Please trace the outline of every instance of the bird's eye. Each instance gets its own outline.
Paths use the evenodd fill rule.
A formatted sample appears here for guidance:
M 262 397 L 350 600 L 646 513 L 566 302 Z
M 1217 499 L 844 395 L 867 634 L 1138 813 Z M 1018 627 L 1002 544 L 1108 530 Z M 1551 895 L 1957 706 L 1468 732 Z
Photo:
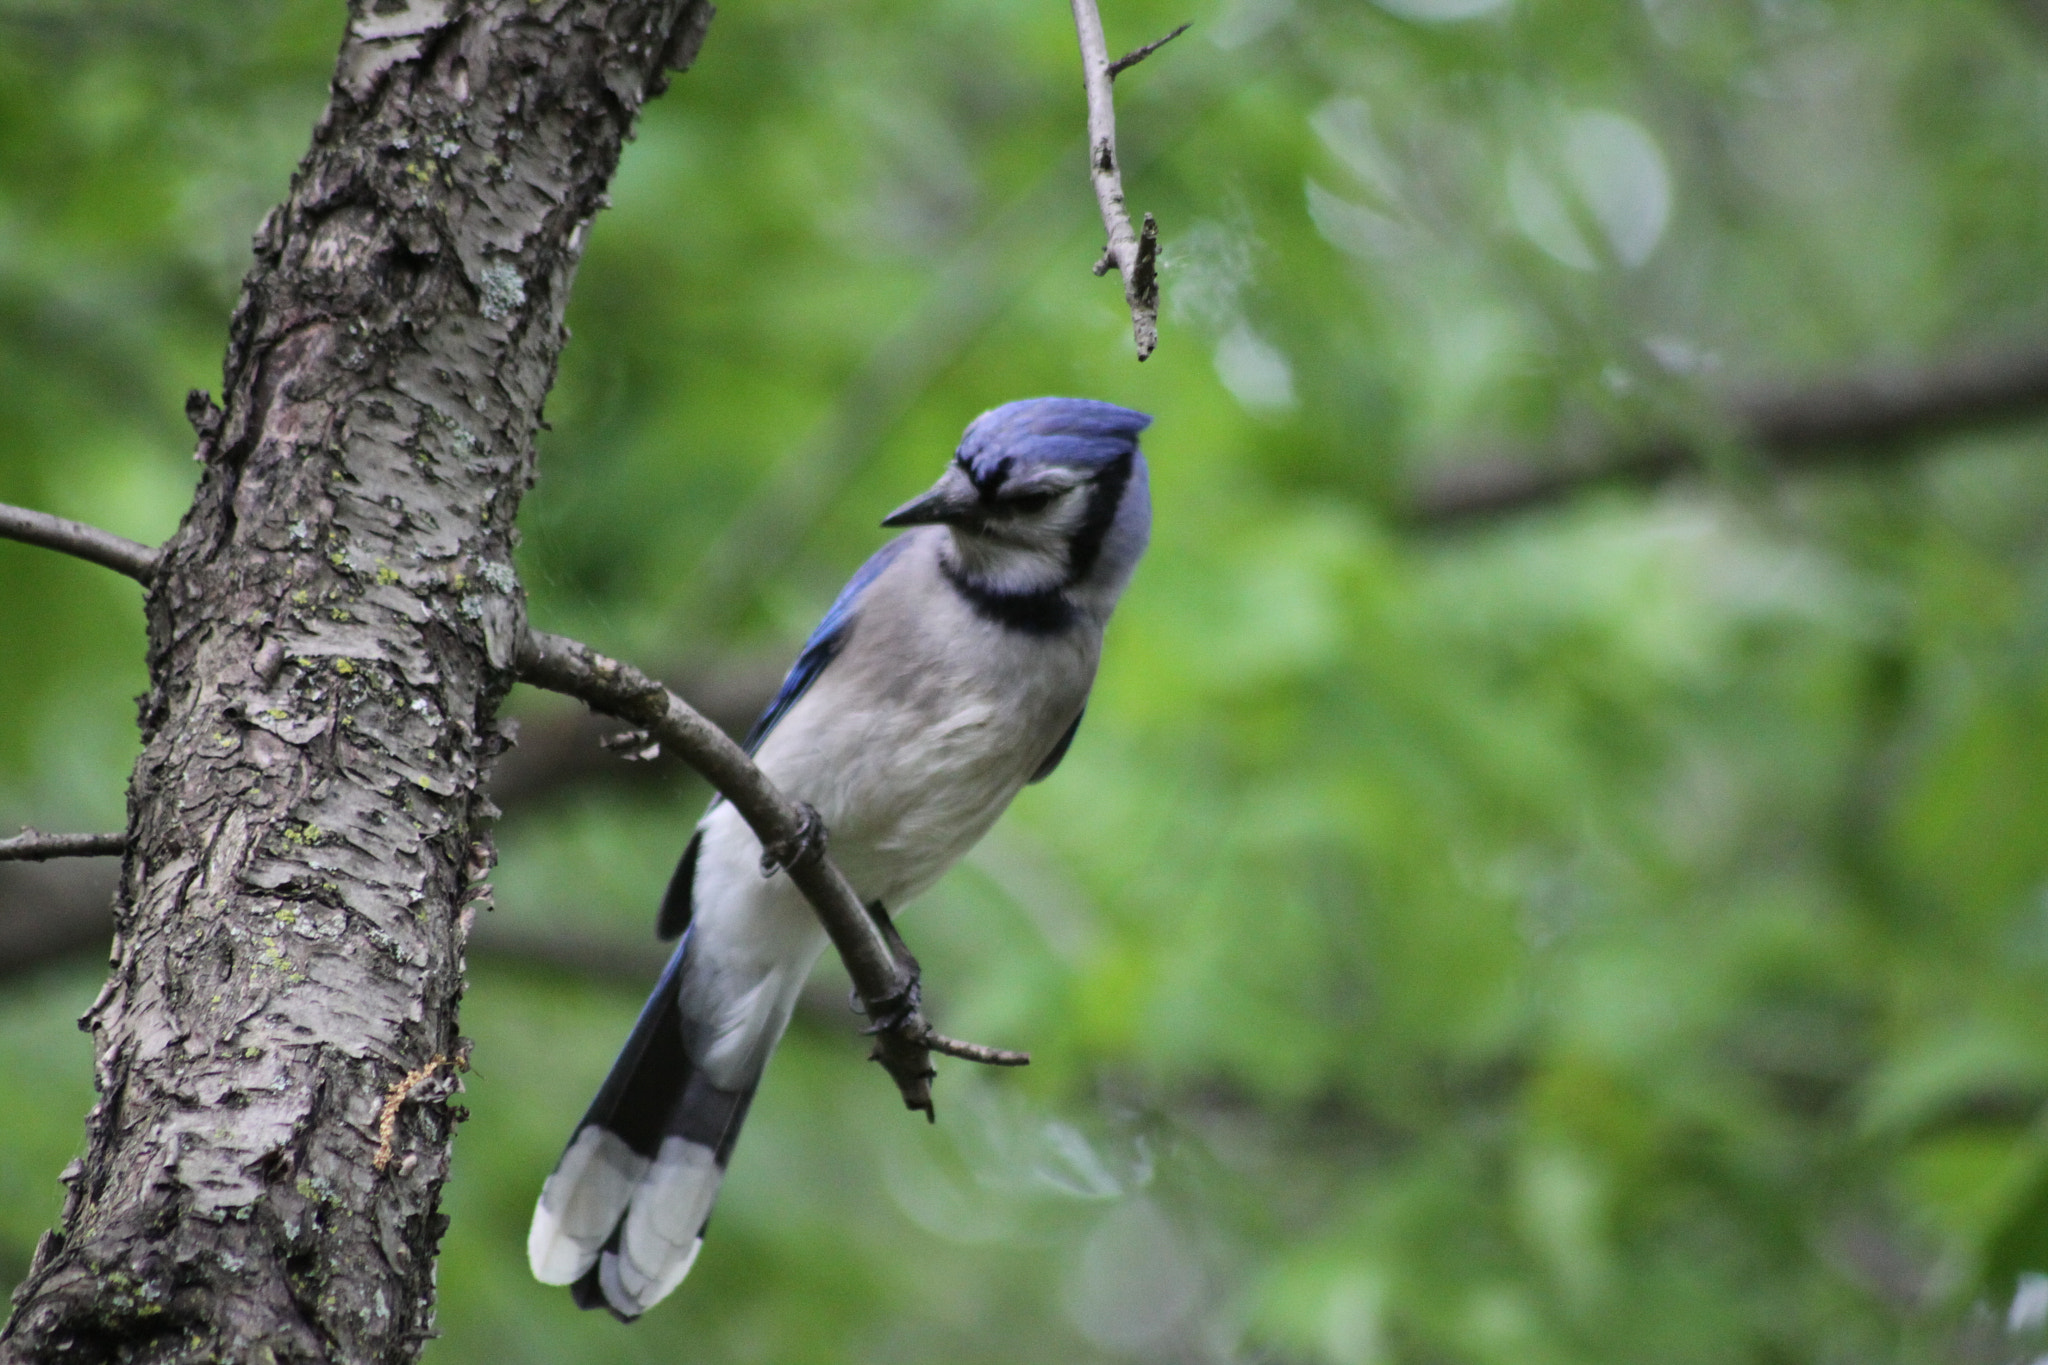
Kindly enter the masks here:
M 1055 491 L 1038 491 L 1010 495 L 1001 500 L 1006 509 L 1028 514 L 1044 511 L 1058 495 Z

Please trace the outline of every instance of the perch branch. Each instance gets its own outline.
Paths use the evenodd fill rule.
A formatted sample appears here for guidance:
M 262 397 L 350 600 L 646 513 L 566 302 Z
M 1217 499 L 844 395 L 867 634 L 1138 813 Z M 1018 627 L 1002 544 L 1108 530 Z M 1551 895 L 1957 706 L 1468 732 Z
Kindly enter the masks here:
M 1148 358 L 1157 344 L 1157 226 L 1151 214 L 1144 215 L 1142 230 L 1134 230 L 1127 210 L 1117 151 L 1113 86 L 1115 73 L 1137 63 L 1187 27 L 1112 64 L 1108 56 L 1101 18 L 1095 0 L 1070 0 L 1081 53 L 1088 112 L 1090 174 L 1107 235 L 1107 245 L 1094 270 L 1100 276 L 1114 264 L 1122 279 L 1139 361 Z
M 533 631 L 523 641 L 516 666 L 521 681 L 581 699 L 592 708 L 641 727 L 697 769 L 741 814 L 764 847 L 764 870 L 771 866 L 784 870 L 813 907 L 846 966 L 866 1014 L 874 1023 L 874 1056 L 894 1078 L 907 1106 L 932 1116 L 930 1052 L 1007 1065 L 1024 1064 L 1027 1056 L 958 1042 L 937 1033 L 922 1016 L 920 983 L 915 961 L 892 945 L 894 930 L 862 904 L 854 890 L 825 853 L 825 835 L 814 811 L 782 795 L 735 742 L 660 684 L 634 668 L 598 654 L 577 641 Z
M 1834 464 L 1872 464 L 1901 457 L 1929 439 L 2036 417 L 2048 410 L 2048 345 L 1950 359 L 1917 368 L 1874 369 L 1798 387 L 1757 390 L 1729 399 L 1723 419 L 1729 437 L 1759 453 L 1772 471 L 1788 472 Z M 1417 525 L 1447 526 L 1552 504 L 1598 484 L 1656 484 L 1702 466 L 1704 456 L 1695 437 L 1666 431 L 1629 441 L 1569 443 L 1559 448 L 1466 461 L 1451 465 L 1422 482 L 1408 500 L 1407 515 Z
M 24 826 L 20 835 L 0 840 L 0 861 L 43 861 L 57 858 L 113 856 L 125 852 L 126 836 L 122 833 L 46 834 Z
M 148 586 L 155 573 L 156 552 L 148 547 L 85 524 L 30 509 L 0 503 L 0 537 L 66 553 L 120 572 Z

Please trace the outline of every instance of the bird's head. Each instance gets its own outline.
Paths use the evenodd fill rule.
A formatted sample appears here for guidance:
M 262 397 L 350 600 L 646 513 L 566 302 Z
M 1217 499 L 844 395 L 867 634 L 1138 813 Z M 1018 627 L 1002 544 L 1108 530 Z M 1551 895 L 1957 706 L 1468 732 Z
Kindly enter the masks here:
M 982 414 L 969 425 L 950 466 L 931 490 L 889 514 L 883 526 L 945 525 L 952 533 L 958 570 L 984 588 L 999 592 L 1103 589 L 1113 598 L 1128 578 L 1148 540 L 1150 517 L 1146 467 L 1138 448 L 1138 434 L 1152 422 L 1148 415 L 1109 403 L 1086 399 L 1040 398 L 1015 401 Z

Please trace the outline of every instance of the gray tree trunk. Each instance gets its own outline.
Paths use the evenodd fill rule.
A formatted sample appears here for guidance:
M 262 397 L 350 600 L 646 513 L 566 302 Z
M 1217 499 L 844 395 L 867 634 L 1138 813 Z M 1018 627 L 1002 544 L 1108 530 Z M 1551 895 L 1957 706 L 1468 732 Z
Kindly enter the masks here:
M 285 202 L 262 225 L 225 356 L 225 411 L 194 403 L 203 479 L 148 596 L 150 690 L 141 702 L 144 749 L 133 774 L 112 976 L 83 1021 L 96 1035 L 98 1099 L 59 1227 L 44 1236 L 0 1346 L 6 1362 L 410 1362 L 432 1331 L 439 1196 L 448 1168 L 465 932 L 493 858 L 482 779 L 500 742 L 493 725 L 525 614 L 511 563 L 514 515 L 533 476 L 532 440 L 565 334 L 561 319 L 585 235 L 640 105 L 693 56 L 711 11 L 699 0 L 354 0 L 327 109 Z

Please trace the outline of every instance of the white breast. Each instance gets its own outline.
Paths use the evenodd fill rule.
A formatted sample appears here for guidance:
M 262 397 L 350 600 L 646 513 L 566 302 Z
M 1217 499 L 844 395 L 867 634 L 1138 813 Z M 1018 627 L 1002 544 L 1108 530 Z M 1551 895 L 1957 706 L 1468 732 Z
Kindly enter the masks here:
M 1027 636 L 984 621 L 937 573 L 936 551 L 946 532 L 934 528 L 917 539 L 865 595 L 850 638 L 834 661 L 776 726 L 755 757 L 782 792 L 815 805 L 830 830 L 830 853 L 862 898 L 897 909 L 928 887 L 984 834 L 1074 721 L 1087 697 L 1099 655 L 1100 631 L 1087 624 L 1058 637 Z M 826 938 L 787 876 L 760 877 L 760 844 L 728 803 L 718 803 L 705 818 L 694 886 L 692 942 L 680 986 L 692 1057 L 720 1086 L 742 1090 L 758 1075 Z
M 863 895 L 897 907 L 926 888 L 987 830 L 1073 722 L 1085 701 L 1099 657 L 1099 632 L 1085 625 L 1057 636 L 1032 636 L 1004 628 L 980 617 L 940 576 L 935 556 L 947 533 L 936 528 L 918 538 L 864 598 L 850 638 L 841 653 L 765 742 L 757 757 L 764 771 L 787 792 L 816 806 L 832 832 L 832 854 Z

